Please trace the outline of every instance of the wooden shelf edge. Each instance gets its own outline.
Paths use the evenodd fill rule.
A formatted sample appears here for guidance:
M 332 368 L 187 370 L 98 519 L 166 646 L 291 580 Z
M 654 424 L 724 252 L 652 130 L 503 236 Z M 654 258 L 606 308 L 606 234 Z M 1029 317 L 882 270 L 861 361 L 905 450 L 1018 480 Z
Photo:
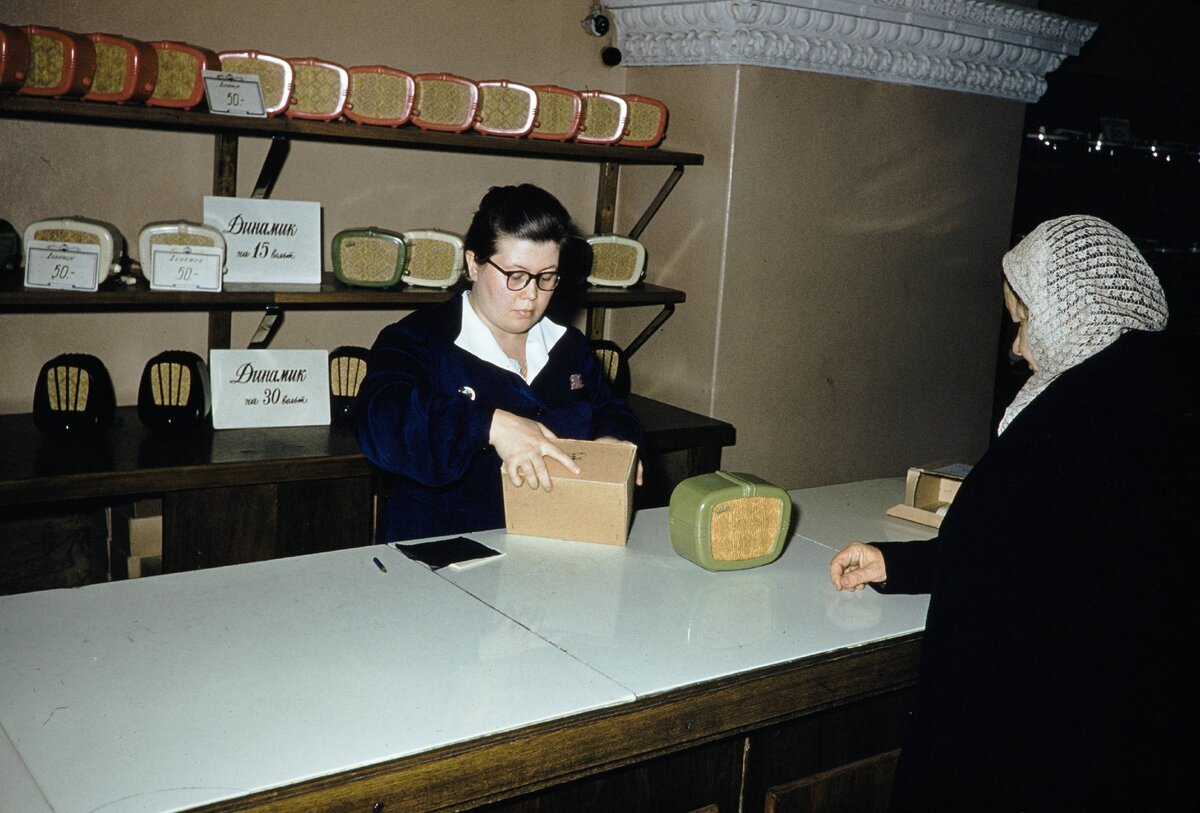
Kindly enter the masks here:
M 19 281 L 16 275 L 0 288 L 0 312 L 152 311 L 157 310 L 255 310 L 273 306 L 301 309 L 361 309 L 365 308 L 410 309 L 444 302 L 462 289 L 425 289 L 414 287 L 387 289 L 356 288 L 343 285 L 327 274 L 318 289 L 308 290 L 272 290 L 265 288 L 243 288 L 213 293 L 191 292 L 150 291 L 143 280 L 131 288 L 119 288 L 107 283 L 97 292 L 73 292 L 15 288 Z M 579 307 L 599 307 L 618 308 L 682 303 L 686 297 L 683 291 L 650 284 L 641 284 L 628 288 L 609 288 L 589 287 L 576 294 Z
M 574 161 L 650 165 L 702 165 L 704 158 L 700 154 L 653 148 L 624 147 L 486 136 L 473 132 L 459 134 L 424 131 L 412 126 L 393 128 L 345 122 L 322 122 L 291 119 L 281 116 L 264 119 L 237 118 L 193 110 L 182 110 L 134 105 L 119 105 L 64 99 L 48 99 L 0 92 L 0 117 L 201 133 L 224 133 L 239 136 L 342 142 L 384 146 Z

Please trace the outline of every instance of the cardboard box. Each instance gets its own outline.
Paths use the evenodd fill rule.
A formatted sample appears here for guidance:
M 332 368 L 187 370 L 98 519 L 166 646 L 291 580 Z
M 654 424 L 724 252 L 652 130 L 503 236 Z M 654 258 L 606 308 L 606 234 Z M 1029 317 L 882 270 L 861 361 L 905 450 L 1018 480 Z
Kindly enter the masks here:
M 501 472 L 507 529 L 509 533 L 620 546 L 626 546 L 632 511 L 632 500 L 637 458 L 636 446 L 628 443 L 615 444 L 590 441 L 560 440 L 556 444 L 574 458 L 581 471 L 578 475 L 572 473 L 556 460 L 546 458 L 547 468 L 553 480 L 553 490 L 549 492 L 525 486 L 515 487 L 506 474 Z
M 963 479 L 971 468 L 964 464 L 931 464 L 924 467 L 913 467 L 908 470 L 906 482 L 905 501 L 887 510 L 886 514 L 936 528 L 940 527 L 943 516 L 957 493 Z

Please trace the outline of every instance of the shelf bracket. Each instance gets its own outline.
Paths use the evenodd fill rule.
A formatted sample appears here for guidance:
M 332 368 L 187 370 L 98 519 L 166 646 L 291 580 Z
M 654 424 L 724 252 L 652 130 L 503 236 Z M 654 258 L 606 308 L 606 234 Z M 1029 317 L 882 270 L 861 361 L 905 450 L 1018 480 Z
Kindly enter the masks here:
M 258 199 L 265 199 L 269 197 L 285 162 L 290 149 L 290 139 L 284 136 L 273 136 L 268 152 L 261 169 L 251 197 Z
M 283 323 L 285 313 L 279 305 L 271 305 L 266 307 L 264 314 L 255 332 L 248 345 L 248 349 L 266 349 Z
M 661 207 L 684 173 L 684 166 L 680 164 L 675 164 L 673 169 L 655 197 L 628 235 L 632 239 L 637 240 Z
M 667 303 L 648 325 L 629 343 L 625 350 L 625 355 L 627 359 L 633 355 L 673 314 L 675 310 L 675 303 Z

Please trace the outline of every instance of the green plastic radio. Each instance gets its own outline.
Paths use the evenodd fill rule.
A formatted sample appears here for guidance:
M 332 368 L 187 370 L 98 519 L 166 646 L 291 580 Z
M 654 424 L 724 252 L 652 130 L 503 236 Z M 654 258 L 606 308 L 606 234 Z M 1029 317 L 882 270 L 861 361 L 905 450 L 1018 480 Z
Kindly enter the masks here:
M 372 227 L 363 229 L 350 229 L 338 232 L 332 240 L 331 253 L 335 277 L 346 285 L 387 288 L 397 285 L 401 280 L 405 268 L 407 248 L 402 234 Z
M 788 535 L 792 506 L 790 497 L 785 490 L 750 474 L 718 471 L 685 479 L 676 486 L 671 495 L 669 509 L 669 528 L 673 547 L 677 553 L 707 570 L 718 571 L 746 569 L 768 564 L 780 556 Z

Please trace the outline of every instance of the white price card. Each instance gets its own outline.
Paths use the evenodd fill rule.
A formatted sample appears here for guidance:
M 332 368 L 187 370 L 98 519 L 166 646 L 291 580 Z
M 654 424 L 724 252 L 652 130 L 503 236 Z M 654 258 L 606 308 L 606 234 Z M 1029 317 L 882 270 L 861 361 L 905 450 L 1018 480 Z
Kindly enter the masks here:
M 266 113 L 259 75 L 251 74 L 243 74 L 206 70 L 201 72 L 205 87 L 207 105 L 210 112 L 219 114 L 235 116 L 265 118 Z
M 318 202 L 205 196 L 203 200 L 204 223 L 220 232 L 225 241 L 227 274 L 224 279 L 226 288 L 240 284 L 295 284 L 320 285 L 322 264 L 321 208 Z
M 211 292 L 221 292 L 223 248 L 208 246 L 170 246 L 156 245 L 152 250 L 148 277 L 151 290 L 187 290 Z
M 82 291 L 96 291 L 99 285 L 101 248 L 98 244 L 78 243 L 67 244 L 49 241 L 31 240 L 26 245 L 25 287 Z
M 213 394 L 212 412 L 214 429 L 319 425 L 327 425 L 330 421 L 328 352 L 324 350 L 210 350 L 210 365 Z

